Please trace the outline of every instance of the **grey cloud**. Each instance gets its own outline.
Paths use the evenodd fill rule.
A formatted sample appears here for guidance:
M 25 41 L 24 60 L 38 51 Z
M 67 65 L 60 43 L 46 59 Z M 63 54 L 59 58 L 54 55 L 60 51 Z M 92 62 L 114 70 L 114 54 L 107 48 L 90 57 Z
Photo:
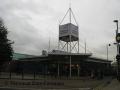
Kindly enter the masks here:
M 47 46 L 45 45 L 46 40 L 43 39 L 45 39 L 42 34 L 38 34 L 38 30 L 32 25 L 29 24 L 32 19 L 32 18 L 28 16 L 30 15 L 23 15 L 23 18 L 22 16 L 21 18 L 22 15 L 20 15 L 26 11 L 29 11 L 33 13 L 36 9 L 35 5 L 31 3 L 24 3 L 20 1 L 15 0 L 11 2 L 6 0 L 4 0 L 6 1 L 1 4 L 3 5 L 0 5 L 0 9 L 1 11 L 0 15 L 3 19 L 4 17 L 5 22 L 7 25 L 9 32 L 10 30 L 9 34 L 9 38 L 13 41 L 15 42 L 13 46 L 16 53 L 17 52 L 23 52 L 23 53 L 25 52 L 31 54 L 29 53 L 34 54 L 40 53 L 42 49 L 47 48 Z M 17 11 L 22 11 L 19 13 L 14 13 Z M 34 52 L 37 51 L 37 53 Z M 37 8 L 38 10 L 38 7 Z
M 51 47 L 54 48 L 57 44 L 58 28 L 58 24 L 59 24 L 58 20 L 61 20 L 65 13 L 68 7 L 68 1 L 62 0 L 12 0 L 0 0 L 0 11 L 0 15 L 4 20 L 7 27 L 9 31 L 9 38 L 15 42 L 15 44 L 13 45 L 15 52 L 19 52 L 23 53 L 34 54 L 39 55 L 43 49 L 48 49 L 48 39 L 50 35 L 51 37 Z M 118 0 L 90 0 L 92 1 L 86 0 L 74 0 L 72 4 L 73 9 L 75 13 L 75 15 L 80 27 L 79 33 L 80 35 L 80 39 L 82 39 L 82 43 L 83 43 L 85 38 L 87 40 L 88 48 L 92 51 L 99 56 L 106 57 L 105 50 L 105 46 L 107 43 L 111 43 L 115 42 L 114 37 L 115 39 L 115 25 L 113 22 L 114 19 L 119 19 L 120 17 L 120 10 L 119 12 L 120 5 L 120 1 Z M 114 56 L 116 48 L 112 48 L 110 52 L 111 59 Z M 85 50 L 80 50 L 83 51 Z

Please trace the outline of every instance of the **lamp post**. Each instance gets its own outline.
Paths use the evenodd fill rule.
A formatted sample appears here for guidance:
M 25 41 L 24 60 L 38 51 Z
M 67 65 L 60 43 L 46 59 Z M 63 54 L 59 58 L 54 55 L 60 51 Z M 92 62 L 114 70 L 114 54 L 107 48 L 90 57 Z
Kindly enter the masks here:
M 107 44 L 106 49 L 107 47 L 107 61 L 108 59 L 109 52 L 108 49 L 110 45 L 111 47 L 111 44 Z
M 118 20 L 114 20 L 114 21 L 116 24 L 117 28 L 116 32 L 116 36 L 117 48 L 117 54 L 116 58 L 117 62 L 117 78 L 119 82 L 120 80 L 120 52 L 119 48 L 120 38 L 120 33 L 118 33 Z

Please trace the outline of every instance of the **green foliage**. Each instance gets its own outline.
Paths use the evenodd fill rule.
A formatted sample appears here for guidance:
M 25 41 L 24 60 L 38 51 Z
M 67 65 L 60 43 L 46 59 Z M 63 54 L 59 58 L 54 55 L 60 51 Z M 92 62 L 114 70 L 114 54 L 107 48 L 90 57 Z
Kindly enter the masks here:
M 12 60 L 13 50 L 11 46 L 12 43 L 11 42 L 7 37 L 8 32 L 6 27 L 5 27 L 2 19 L 0 19 L 0 64 L 3 64 L 4 62 Z

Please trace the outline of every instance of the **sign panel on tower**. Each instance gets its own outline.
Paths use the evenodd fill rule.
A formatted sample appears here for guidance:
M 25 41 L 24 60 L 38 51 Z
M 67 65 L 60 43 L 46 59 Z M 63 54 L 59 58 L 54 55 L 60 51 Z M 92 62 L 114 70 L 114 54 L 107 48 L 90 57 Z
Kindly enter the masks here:
M 71 23 L 66 23 L 68 24 L 60 25 L 59 28 L 59 39 L 66 42 L 75 41 L 79 40 L 78 39 L 78 26 L 75 25 Z M 71 36 L 71 41 L 70 38 L 70 34 Z

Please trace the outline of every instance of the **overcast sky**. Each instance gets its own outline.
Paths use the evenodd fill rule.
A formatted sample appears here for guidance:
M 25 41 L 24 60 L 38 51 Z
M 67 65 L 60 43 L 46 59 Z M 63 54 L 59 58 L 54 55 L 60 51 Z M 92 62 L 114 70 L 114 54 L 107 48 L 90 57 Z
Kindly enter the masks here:
M 55 49 L 57 48 L 58 36 L 58 27 L 59 23 L 62 19 L 69 7 L 69 0 L 0 0 L 0 17 L 2 17 L 8 29 L 9 33 L 9 39 L 15 42 L 13 45 L 14 51 L 18 53 L 23 53 L 36 55 L 40 55 L 43 49 L 47 50 L 48 48 L 49 38 L 50 36 L 51 45 L 51 49 Z M 109 48 L 109 58 L 112 59 L 115 57 L 116 52 L 116 48 L 113 44 L 115 41 L 115 36 L 116 24 L 112 22 L 114 21 L 112 20 L 116 19 L 120 20 L 120 0 L 71 0 L 71 6 L 74 13 L 79 26 L 80 45 L 84 46 L 84 42 L 86 39 L 87 45 L 87 49 L 92 52 L 94 56 L 105 58 L 106 58 L 106 51 L 107 53 L 106 45 L 110 43 L 112 44 Z M 80 48 L 80 52 L 84 52 L 84 48 Z

